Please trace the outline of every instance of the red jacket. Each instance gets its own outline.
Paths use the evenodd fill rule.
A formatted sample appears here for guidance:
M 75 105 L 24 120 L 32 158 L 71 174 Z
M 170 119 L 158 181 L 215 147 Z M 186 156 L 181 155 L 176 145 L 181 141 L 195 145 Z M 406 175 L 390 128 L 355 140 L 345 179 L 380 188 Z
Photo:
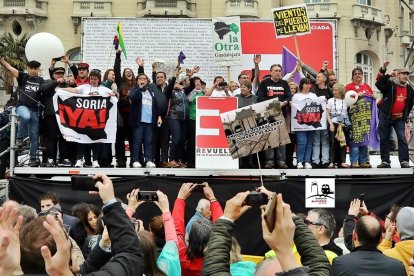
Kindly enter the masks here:
M 201 272 L 204 258 L 197 258 L 190 260 L 187 254 L 187 246 L 185 242 L 185 223 L 184 219 L 185 215 L 185 208 L 186 202 L 182 199 L 177 198 L 174 205 L 172 216 L 174 220 L 178 241 L 178 247 L 180 259 L 182 274 L 184 276 L 201 276 Z M 212 221 L 214 222 L 223 215 L 223 211 L 218 201 L 211 202 Z

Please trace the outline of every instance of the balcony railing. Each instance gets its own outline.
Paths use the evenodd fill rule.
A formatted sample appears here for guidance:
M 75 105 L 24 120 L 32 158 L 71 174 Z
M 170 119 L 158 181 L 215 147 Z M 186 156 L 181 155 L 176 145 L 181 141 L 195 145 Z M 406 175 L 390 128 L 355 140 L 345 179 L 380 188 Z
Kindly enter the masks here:
M 177 0 L 155 0 L 155 7 L 158 8 L 176 8 L 177 6 Z
M 354 18 L 358 18 L 366 21 L 370 21 L 378 23 L 382 25 L 384 24 L 383 19 L 382 11 L 380 9 L 370 6 L 362 5 L 358 4 L 354 4 L 353 7 L 353 16 Z
M 5 7 L 6 6 L 15 6 L 13 7 L 25 6 L 25 0 L 5 0 L 3 2 Z
M 137 0 L 138 8 L 137 17 L 196 17 L 196 5 L 195 1 L 191 0 Z
M 226 16 L 231 16 L 252 17 L 259 17 L 258 8 L 258 3 L 260 3 L 256 0 L 227 0 L 226 3 Z
M 73 2 L 73 6 L 72 17 L 94 16 L 112 16 L 112 2 L 110 1 L 105 2 L 91 1 L 86 1 L 76 0 L 74 1 Z
M 337 9 L 337 3 L 308 3 L 307 6 L 307 10 L 309 14 L 309 17 L 314 18 L 331 18 L 338 17 L 339 19 L 339 13 Z

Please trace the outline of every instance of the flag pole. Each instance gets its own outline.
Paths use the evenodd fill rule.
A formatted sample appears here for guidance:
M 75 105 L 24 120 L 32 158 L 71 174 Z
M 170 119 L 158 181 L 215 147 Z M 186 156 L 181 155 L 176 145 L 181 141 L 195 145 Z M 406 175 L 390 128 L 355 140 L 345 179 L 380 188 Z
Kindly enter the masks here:
M 230 85 L 231 79 L 231 67 L 229 66 L 227 66 L 227 73 L 228 85 Z
M 110 53 L 108 58 L 107 65 L 105 69 L 105 70 L 109 69 L 109 64 L 112 54 L 114 48 L 115 47 L 111 46 Z
M 297 58 L 300 59 L 300 54 L 298 45 L 297 38 L 296 34 L 293 34 L 294 41 L 295 45 Z

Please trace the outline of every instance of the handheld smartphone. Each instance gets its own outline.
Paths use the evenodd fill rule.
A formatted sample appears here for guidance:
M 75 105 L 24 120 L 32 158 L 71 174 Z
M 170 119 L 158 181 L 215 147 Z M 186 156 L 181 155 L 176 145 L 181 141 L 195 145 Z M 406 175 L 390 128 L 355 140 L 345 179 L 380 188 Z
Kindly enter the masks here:
M 202 183 L 204 184 L 196 184 L 195 188 L 192 190 L 195 192 L 202 192 L 204 191 L 203 188 L 206 187 L 206 184 Z
M 56 62 L 60 61 L 62 58 L 63 57 L 58 57 L 51 59 Z
M 266 224 L 269 231 L 272 232 L 274 228 L 276 220 L 276 211 L 277 199 L 277 195 L 275 194 L 271 200 L 270 200 L 266 206 L 266 208 L 264 214 L 264 219 Z
M 140 201 L 158 201 L 158 196 L 156 192 L 157 191 L 139 191 L 137 195 L 137 200 Z
M 251 191 L 245 200 L 245 204 L 251 206 L 259 206 L 267 204 L 268 200 L 267 195 L 264 194 L 259 192 L 253 191 Z
M 228 86 L 227 82 L 221 82 L 221 84 L 220 82 L 218 86 L 220 87 L 224 87 Z
M 363 205 L 365 193 L 361 193 L 358 198 L 360 201 L 360 207 L 364 206 Z
M 99 191 L 97 187 L 95 187 L 97 180 L 93 179 L 93 176 L 81 175 L 72 175 L 71 178 L 71 186 L 72 190 L 85 191 Z

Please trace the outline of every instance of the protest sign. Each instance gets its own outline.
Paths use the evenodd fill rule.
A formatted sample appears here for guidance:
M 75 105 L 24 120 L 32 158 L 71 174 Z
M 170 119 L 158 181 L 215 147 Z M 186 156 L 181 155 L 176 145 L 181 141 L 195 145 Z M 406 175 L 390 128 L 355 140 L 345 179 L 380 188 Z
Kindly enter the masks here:
M 65 140 L 81 143 L 115 143 L 117 124 L 117 99 L 113 97 L 92 96 L 75 94 L 58 89 L 53 98 L 54 109 L 59 128 Z
M 318 97 L 315 96 L 303 99 L 302 97 L 293 97 L 291 103 L 291 131 L 304 131 L 321 130 L 327 128 L 326 105 L 326 98 L 323 96 Z
M 213 35 L 214 53 L 215 63 L 218 65 L 223 66 L 242 65 L 242 50 L 240 26 L 240 17 L 221 17 L 219 18 L 213 18 L 213 26 L 214 30 Z
M 228 145 L 232 158 L 238 158 L 246 156 L 269 149 L 284 145 L 290 143 L 289 137 L 282 111 L 280 103 L 276 98 L 249 106 L 221 114 L 221 118 Z
M 220 116 L 221 113 L 236 109 L 237 107 L 237 98 L 233 97 L 202 97 L 197 97 L 196 124 L 196 168 L 215 169 L 219 163 L 221 169 L 238 169 L 238 160 L 232 160 L 228 147 Z
M 167 80 L 173 76 L 174 76 L 175 70 L 176 70 L 177 62 L 169 61 L 156 60 L 154 63 L 155 66 L 154 71 L 157 72 L 165 72 Z M 185 68 L 184 69 L 185 71 Z
M 275 30 L 276 36 L 278 38 L 287 37 L 293 35 L 299 35 L 310 34 L 311 30 L 306 7 L 306 3 L 301 5 L 288 6 L 272 9 L 272 12 Z

